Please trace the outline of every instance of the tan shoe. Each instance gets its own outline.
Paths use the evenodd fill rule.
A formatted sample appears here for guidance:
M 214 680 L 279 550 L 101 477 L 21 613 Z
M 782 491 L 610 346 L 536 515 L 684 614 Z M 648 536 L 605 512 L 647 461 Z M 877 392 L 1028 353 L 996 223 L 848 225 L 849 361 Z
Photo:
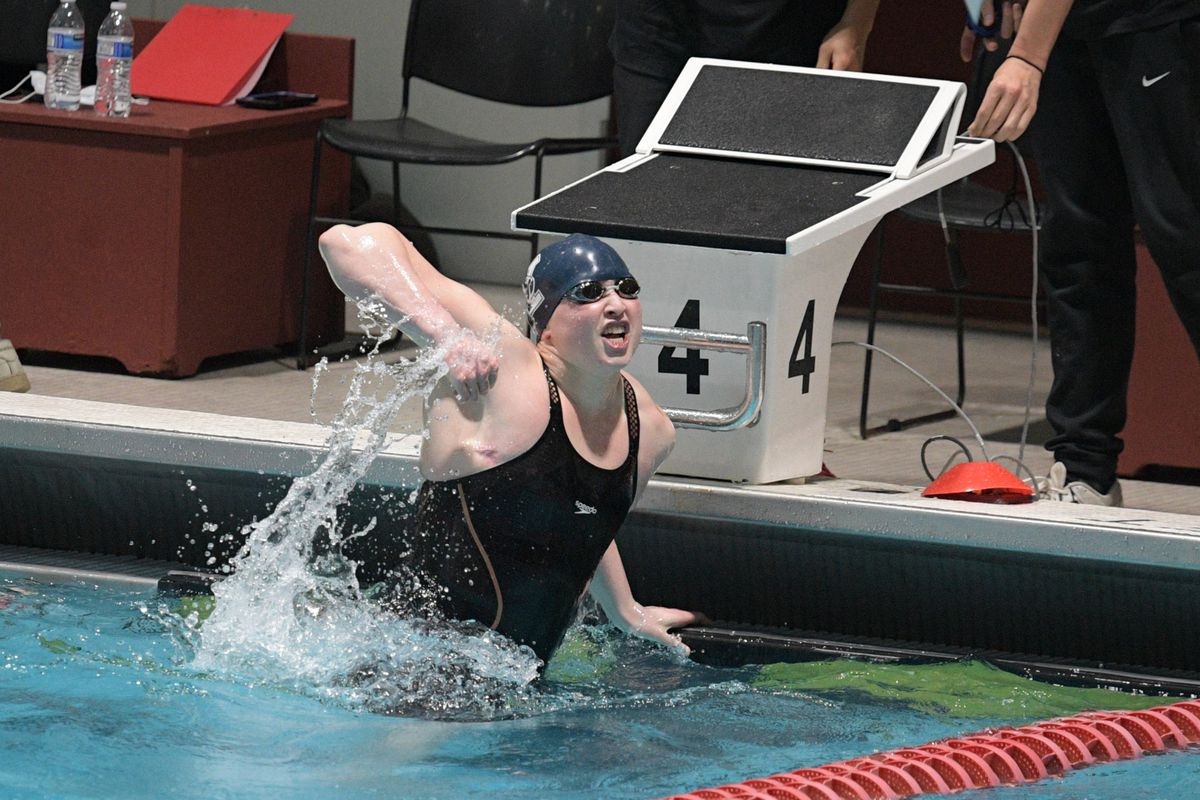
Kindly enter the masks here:
M 1102 493 L 1083 481 L 1075 481 L 1067 482 L 1067 468 L 1062 462 L 1054 462 L 1046 479 L 1039 479 L 1039 494 L 1042 499 L 1061 502 L 1116 507 L 1121 507 L 1123 500 L 1119 480 L 1114 482 L 1108 493 Z
M 28 377 L 19 361 L 16 351 L 11 342 L 4 338 L 0 342 L 0 391 L 27 392 L 31 387 Z

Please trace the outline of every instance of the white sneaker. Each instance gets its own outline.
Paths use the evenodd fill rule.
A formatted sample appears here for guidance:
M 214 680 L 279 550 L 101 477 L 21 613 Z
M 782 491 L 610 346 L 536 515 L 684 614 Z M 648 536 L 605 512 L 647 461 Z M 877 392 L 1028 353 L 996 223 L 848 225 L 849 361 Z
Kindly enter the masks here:
M 26 392 L 31 388 L 28 377 L 20 363 L 15 349 L 9 340 L 0 338 L 0 391 Z
M 1119 481 L 1115 481 L 1112 487 L 1107 494 L 1101 493 L 1083 481 L 1072 481 L 1068 483 L 1066 466 L 1061 462 L 1055 462 L 1051 468 L 1047 478 L 1038 480 L 1038 491 L 1040 499 L 1062 502 L 1117 507 L 1122 506 L 1122 495 Z

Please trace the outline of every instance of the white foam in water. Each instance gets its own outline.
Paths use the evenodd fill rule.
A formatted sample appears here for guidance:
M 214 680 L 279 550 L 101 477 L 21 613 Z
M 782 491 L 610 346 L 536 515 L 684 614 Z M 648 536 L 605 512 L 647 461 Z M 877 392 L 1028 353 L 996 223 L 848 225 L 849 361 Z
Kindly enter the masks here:
M 203 622 L 195 614 L 186 622 L 185 639 L 193 650 L 193 667 L 254 684 L 278 685 L 370 710 L 444 717 L 486 718 L 509 715 L 531 695 L 529 685 L 536 677 L 539 663 L 533 653 L 489 632 L 468 634 L 446 625 L 395 617 L 364 597 L 355 574 L 355 564 L 340 553 L 340 544 L 355 536 L 370 536 L 374 521 L 362 531 L 342 530 L 338 511 L 387 441 L 388 427 L 400 407 L 411 398 L 427 398 L 446 370 L 441 349 L 424 350 L 413 359 L 387 364 L 377 357 L 377 350 L 355 366 L 345 403 L 332 424 L 324 458 L 311 474 L 296 479 L 284 498 L 267 518 L 247 526 L 248 541 L 232 562 L 233 573 L 214 586 L 215 609 Z

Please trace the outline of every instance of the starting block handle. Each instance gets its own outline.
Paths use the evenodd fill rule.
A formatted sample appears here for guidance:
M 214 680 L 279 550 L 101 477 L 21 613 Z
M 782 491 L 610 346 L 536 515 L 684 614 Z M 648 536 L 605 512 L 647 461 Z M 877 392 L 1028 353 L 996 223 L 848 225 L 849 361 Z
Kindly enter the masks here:
M 727 431 L 749 426 L 756 422 L 761 408 L 765 377 L 766 323 L 756 321 L 748 323 L 745 335 L 669 327 L 643 326 L 641 343 L 663 346 L 675 346 L 723 352 L 746 354 L 746 395 L 738 406 L 709 411 L 693 409 L 663 408 L 664 412 L 678 428 L 692 428 L 716 431 Z

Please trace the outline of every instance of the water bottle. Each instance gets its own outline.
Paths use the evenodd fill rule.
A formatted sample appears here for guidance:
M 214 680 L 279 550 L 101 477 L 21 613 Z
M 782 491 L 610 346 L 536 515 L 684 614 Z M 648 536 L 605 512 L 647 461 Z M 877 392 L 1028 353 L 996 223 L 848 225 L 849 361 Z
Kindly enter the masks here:
M 81 77 L 85 38 L 85 26 L 82 14 L 77 8 L 74 0 L 63 0 L 50 19 L 47 37 L 47 79 L 44 94 L 45 105 L 50 108 L 65 110 L 78 110 L 80 103 Z
M 97 80 L 94 107 L 96 113 L 105 116 L 129 117 L 131 103 L 130 72 L 133 53 L 133 25 L 125 12 L 126 2 L 112 2 L 110 12 L 98 30 L 96 57 L 97 61 Z

